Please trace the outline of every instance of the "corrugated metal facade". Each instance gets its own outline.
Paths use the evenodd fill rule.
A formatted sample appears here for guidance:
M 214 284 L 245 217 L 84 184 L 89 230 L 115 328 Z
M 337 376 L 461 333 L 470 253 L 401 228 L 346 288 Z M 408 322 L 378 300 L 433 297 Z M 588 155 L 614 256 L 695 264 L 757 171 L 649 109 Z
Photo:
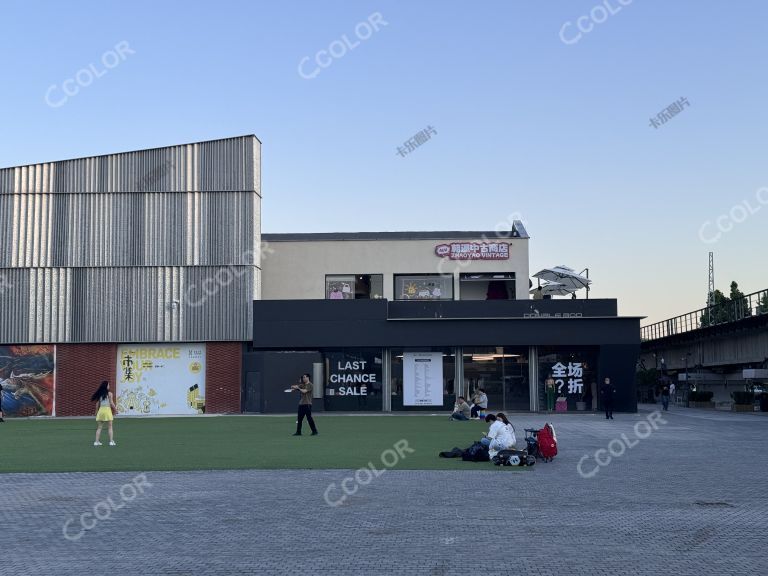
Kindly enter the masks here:
M 252 300 L 260 295 L 260 142 L 253 136 L 242 137 L 141 151 L 4 169 L 0 170 L 0 343 L 121 342 L 248 340 L 251 336 Z

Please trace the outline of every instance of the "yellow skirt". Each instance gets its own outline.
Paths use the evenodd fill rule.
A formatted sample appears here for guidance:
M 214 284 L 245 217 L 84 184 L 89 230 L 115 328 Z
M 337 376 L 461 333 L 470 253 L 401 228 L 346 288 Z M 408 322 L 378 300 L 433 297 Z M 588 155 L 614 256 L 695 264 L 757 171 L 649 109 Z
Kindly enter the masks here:
M 103 422 L 113 421 L 113 416 L 112 411 L 110 407 L 100 407 L 96 416 L 96 421 Z

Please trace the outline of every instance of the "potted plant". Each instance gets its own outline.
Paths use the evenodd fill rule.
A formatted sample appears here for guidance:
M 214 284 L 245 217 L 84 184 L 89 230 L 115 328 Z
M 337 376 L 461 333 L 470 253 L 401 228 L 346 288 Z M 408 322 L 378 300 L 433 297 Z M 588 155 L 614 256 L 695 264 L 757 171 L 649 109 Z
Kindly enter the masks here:
M 714 403 L 712 402 L 713 392 L 711 391 L 690 391 L 688 397 L 689 403 L 689 407 L 698 408 L 714 408 Z
M 750 391 L 737 391 L 730 393 L 734 403 L 732 407 L 733 411 L 746 412 L 750 412 L 754 411 L 754 393 Z

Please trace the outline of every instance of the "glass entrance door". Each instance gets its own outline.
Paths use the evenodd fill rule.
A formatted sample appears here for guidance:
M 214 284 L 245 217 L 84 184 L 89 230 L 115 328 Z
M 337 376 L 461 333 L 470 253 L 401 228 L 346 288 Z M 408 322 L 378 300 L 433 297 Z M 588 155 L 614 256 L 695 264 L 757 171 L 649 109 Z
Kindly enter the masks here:
M 521 347 L 465 347 L 463 356 L 465 389 L 471 399 L 477 390 L 483 389 L 488 397 L 488 407 L 491 412 L 530 410 L 530 397 L 528 377 L 528 349 Z

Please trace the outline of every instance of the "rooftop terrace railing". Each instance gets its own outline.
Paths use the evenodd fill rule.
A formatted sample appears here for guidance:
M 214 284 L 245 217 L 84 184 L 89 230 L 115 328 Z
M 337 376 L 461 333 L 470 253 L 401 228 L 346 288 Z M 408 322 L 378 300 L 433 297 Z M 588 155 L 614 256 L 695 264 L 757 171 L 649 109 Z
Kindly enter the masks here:
M 654 340 L 684 333 L 712 326 L 738 322 L 748 318 L 768 314 L 768 290 L 762 290 L 744 296 L 734 300 L 729 300 L 719 305 L 707 307 L 659 322 L 641 327 L 641 341 Z

